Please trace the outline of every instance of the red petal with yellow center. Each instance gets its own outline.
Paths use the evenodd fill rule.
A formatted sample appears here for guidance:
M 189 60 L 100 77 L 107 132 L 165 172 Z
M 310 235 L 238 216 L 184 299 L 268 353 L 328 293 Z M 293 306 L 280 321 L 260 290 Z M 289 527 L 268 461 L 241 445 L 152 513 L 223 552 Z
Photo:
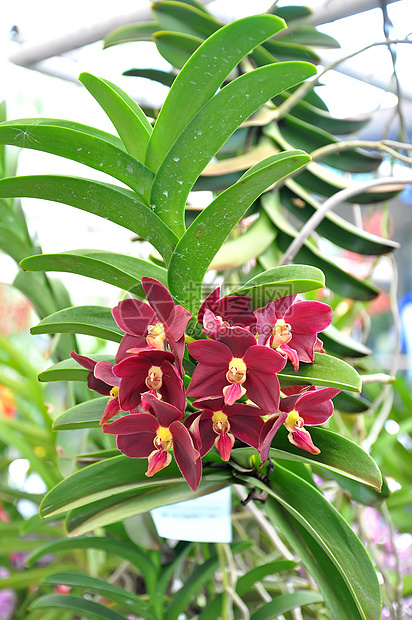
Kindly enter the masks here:
M 133 299 L 125 299 L 118 304 L 112 311 L 113 316 L 118 326 L 126 333 L 135 336 L 142 336 L 146 337 L 148 324 L 156 324 L 156 318 L 155 313 L 149 305 L 139 300 Z

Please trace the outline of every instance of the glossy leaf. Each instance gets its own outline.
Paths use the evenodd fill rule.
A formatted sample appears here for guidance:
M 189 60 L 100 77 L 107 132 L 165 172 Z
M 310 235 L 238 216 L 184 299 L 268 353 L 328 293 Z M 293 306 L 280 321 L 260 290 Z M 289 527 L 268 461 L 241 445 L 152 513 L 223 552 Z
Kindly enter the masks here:
M 398 243 L 390 239 L 386 239 L 370 233 L 352 224 L 343 218 L 332 212 L 327 214 L 320 224 L 316 228 L 317 232 L 337 245 L 350 251 L 368 255 L 379 255 L 391 252 L 399 247 Z M 286 207 L 288 211 L 305 223 L 316 211 L 320 207 L 320 203 L 303 188 L 299 184 L 292 180 L 287 180 L 287 187 L 280 189 L 280 198 L 282 205 Z
M 312 46 L 316 48 L 321 48 L 336 49 L 341 47 L 338 41 L 332 37 L 316 29 L 315 27 L 306 25 L 300 25 L 298 28 L 283 32 L 278 37 L 279 41 L 303 44 L 307 46 Z M 289 21 L 285 16 L 284 18 L 288 23 Z
M 316 63 L 318 63 L 320 59 L 318 54 L 308 46 L 296 43 L 286 42 L 282 40 L 272 39 L 264 43 L 263 47 L 276 58 L 281 61 L 288 60 L 304 60 Z
M 349 274 L 329 260 L 312 244 L 306 241 L 297 254 L 295 260 L 303 264 L 309 264 L 318 268 L 325 274 L 325 278 L 326 286 L 343 297 L 347 297 L 362 301 L 369 301 L 377 297 L 380 291 L 376 287 Z M 293 240 L 297 233 L 293 227 L 286 220 L 282 213 L 276 196 L 272 194 L 263 196 L 261 202 L 266 212 L 278 230 L 277 243 L 280 250 L 285 252 Z
M 54 419 L 53 430 L 58 431 L 98 427 L 106 405 L 108 401 L 108 397 L 103 397 L 84 402 L 68 409 Z
M 97 101 L 109 117 L 117 131 L 128 152 L 139 161 L 144 162 L 145 155 L 151 132 L 151 126 L 147 118 L 136 102 L 119 88 L 107 80 L 101 79 L 88 73 L 82 73 L 78 78 Z
M 80 588 L 96 593 L 120 605 L 124 608 L 143 616 L 146 620 L 159 620 L 157 616 L 149 603 L 131 592 L 102 579 L 96 578 L 83 573 L 63 572 L 57 572 L 42 579 L 42 583 L 48 585 L 56 585 L 63 584 L 71 587 Z
M 183 4 L 182 2 L 168 1 L 162 1 L 155 4 L 153 8 L 153 13 L 157 18 L 160 25 L 159 30 L 173 30 L 202 37 L 206 37 L 214 33 L 217 29 L 221 27 L 222 23 L 212 16 L 204 11 L 189 5 Z
M 286 429 L 283 425 L 277 433 L 272 443 L 270 454 L 271 458 L 289 460 L 312 464 L 332 471 L 362 483 L 379 491 L 382 485 L 382 477 L 379 469 L 372 457 L 356 444 L 348 439 L 336 433 L 320 427 L 308 427 L 314 443 L 321 451 L 317 456 L 309 453 L 295 446 L 289 442 Z M 232 460 L 247 468 L 251 458 L 256 460 L 256 451 L 250 448 L 239 448 L 232 451 Z
M 357 616 L 349 616 L 355 618 L 359 617 L 370 620 L 379 620 L 381 611 L 381 597 L 379 584 L 375 570 L 361 542 L 337 510 L 310 484 L 288 471 L 277 465 L 276 470 L 271 476 L 270 487 L 259 481 L 255 481 L 255 487 L 264 490 L 287 510 L 288 514 L 295 518 L 323 549 L 343 577 L 352 598 L 358 610 Z M 253 478 L 247 480 L 253 483 Z
M 334 398 L 334 402 L 337 409 L 344 413 L 353 414 L 364 413 L 370 409 L 372 403 L 364 398 L 344 391 L 342 391 Z
M 30 611 L 41 609 L 57 609 L 66 611 L 68 610 L 73 611 L 76 615 L 86 617 L 91 620 L 126 620 L 125 616 L 121 615 L 99 603 L 88 600 L 80 596 L 76 596 L 71 594 L 51 594 L 41 596 L 33 601 L 30 606 Z
M 157 21 L 144 21 L 146 22 L 127 24 L 111 31 L 104 39 L 104 48 L 105 48 L 124 43 L 136 41 L 150 41 L 154 32 L 156 32 L 159 28 Z
M 362 388 L 362 384 L 360 376 L 354 368 L 344 361 L 336 357 L 321 353 L 315 353 L 315 359 L 314 363 L 306 363 L 300 362 L 298 371 L 294 371 L 292 364 L 288 362 L 285 367 L 278 375 L 282 387 L 294 385 L 315 385 L 331 387 L 349 391 L 360 392 Z
M 170 87 L 172 84 L 176 76 L 172 73 L 165 71 L 154 69 L 150 69 L 134 68 L 124 72 L 123 75 L 137 77 L 146 78 L 164 85 Z
M 200 37 L 189 34 L 172 32 L 161 32 L 154 33 L 153 38 L 157 46 L 159 53 L 174 67 L 181 69 L 186 63 L 190 57 L 197 49 L 204 40 Z
M 153 131 L 148 148 L 146 164 L 154 171 L 158 170 L 167 152 L 189 122 L 209 99 L 213 96 L 228 75 L 242 59 L 246 55 L 259 44 L 283 28 L 285 24 L 281 19 L 267 15 L 256 15 L 230 23 L 216 32 L 210 37 L 198 48 L 174 82 L 161 110 Z M 225 49 L 225 62 L 219 61 L 223 45 Z M 247 28 L 248 37 L 243 36 Z
M 276 93 L 288 88 L 313 74 L 314 66 L 307 63 L 292 62 L 290 63 L 277 63 L 258 68 L 251 72 L 242 75 L 231 82 L 210 99 L 186 126 L 166 155 L 153 182 L 150 202 L 156 214 L 163 219 L 177 234 L 181 234 L 185 206 L 188 195 L 200 174 L 226 140 L 240 124 Z
M 199 302 L 196 293 L 200 296 L 200 288 L 203 277 L 213 258 L 235 225 L 249 207 L 260 195 L 266 189 L 283 177 L 307 163 L 308 155 L 298 151 L 277 154 L 267 159 L 250 170 L 244 178 L 214 199 L 208 207 L 204 209 L 189 228 L 178 244 L 171 260 L 169 272 L 169 284 L 171 292 L 183 305 L 187 305 L 192 312 L 196 312 Z M 196 261 L 192 262 L 195 255 Z
M 76 549 L 98 549 L 117 556 L 131 563 L 139 572 L 145 580 L 149 590 L 155 585 L 157 569 L 148 555 L 140 550 L 134 545 L 108 537 L 89 536 L 80 538 L 63 539 L 47 543 L 43 546 L 32 553 L 26 561 L 27 565 L 31 566 L 40 558 L 49 553 L 57 554 L 70 552 Z
M 114 320 L 110 309 L 102 306 L 74 306 L 76 307 L 67 308 L 48 316 L 30 330 L 32 334 L 43 334 L 72 333 L 83 334 L 116 342 L 120 342 L 125 333 L 119 328 Z
M 280 615 L 296 608 L 315 603 L 323 602 L 323 597 L 318 592 L 299 590 L 293 592 L 277 596 L 271 601 L 263 605 L 251 615 L 250 620 L 272 620 Z
M 372 353 L 371 349 L 363 344 L 352 338 L 332 325 L 321 332 L 320 337 L 323 342 L 325 350 L 329 351 L 336 355 L 344 357 L 355 357 L 355 358 L 367 356 Z
M 69 358 L 57 363 L 41 372 L 38 377 L 40 381 L 48 382 L 61 381 L 86 381 L 89 370 L 80 366 L 73 358 Z M 114 358 L 110 359 L 109 356 L 99 354 L 92 357 L 97 361 L 108 360 L 114 362 Z
M 98 250 L 75 250 L 56 254 L 42 254 L 29 257 L 21 263 L 22 269 L 30 271 L 59 271 L 78 274 L 108 283 L 139 296 L 145 295 L 140 281 L 143 276 L 154 278 L 165 284 L 167 280 L 167 274 L 166 270 L 151 262 L 136 257 Z
M 4 583 L 2 583 L 2 589 L 12 588 L 18 590 L 22 590 L 30 587 L 34 583 L 38 584 L 42 580 L 48 577 L 52 573 L 56 571 L 56 565 L 48 565 L 50 566 L 37 567 L 30 569 L 15 571 L 11 572 L 9 576 L 4 579 Z M 37 544 L 41 543 L 41 541 L 37 541 Z M 7 533 L 2 534 L 7 536 Z
M 22 121 L 17 121 L 13 124 L 0 125 L 0 143 L 13 145 L 42 151 L 60 156 L 78 162 L 105 173 L 119 180 L 143 196 L 150 187 L 154 175 L 148 168 L 116 146 L 97 135 L 83 132 L 80 124 L 77 129 L 56 125 L 50 119 L 50 124 L 26 123 Z
M 177 239 L 170 229 L 160 220 L 152 210 L 145 205 L 135 193 L 116 186 L 102 183 L 96 181 L 72 177 L 45 175 L 25 176 L 0 180 L 0 197 L 26 197 L 46 199 L 66 204 L 100 216 L 124 227 L 141 236 L 154 245 L 159 252 L 166 257 L 170 256 Z
M 235 295 L 249 295 L 251 298 L 251 304 L 254 309 L 262 308 L 270 301 L 283 297 L 318 289 L 324 287 L 325 279 L 323 273 L 317 268 L 305 265 L 285 265 L 264 271 L 245 283 L 238 289 L 231 293 Z

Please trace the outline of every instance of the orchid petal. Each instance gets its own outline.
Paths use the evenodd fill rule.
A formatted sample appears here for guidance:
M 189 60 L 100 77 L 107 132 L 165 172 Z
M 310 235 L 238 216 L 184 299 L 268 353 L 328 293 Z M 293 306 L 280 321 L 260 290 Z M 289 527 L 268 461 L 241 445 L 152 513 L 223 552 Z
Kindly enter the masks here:
M 114 386 L 118 386 L 120 383 L 120 379 L 114 375 L 113 370 L 113 365 L 110 361 L 102 360 L 104 361 L 97 362 L 94 371 L 94 376 L 104 382 L 108 385 L 113 387 Z
M 151 434 L 152 438 L 153 439 L 160 425 L 158 420 L 150 414 L 146 413 L 136 413 L 132 414 L 128 414 L 109 424 L 103 424 L 103 432 L 107 434 L 124 435 L 134 435 Z
M 174 307 L 173 299 L 166 287 L 155 279 L 147 277 L 142 277 L 142 285 L 150 305 L 155 312 L 157 317 L 162 323 L 166 322 Z
M 202 473 L 202 465 L 199 452 L 195 447 L 191 436 L 188 430 L 181 422 L 175 421 L 170 425 L 169 429 L 173 437 L 173 451 L 176 462 L 182 474 L 194 492 L 199 485 Z
M 168 451 L 160 450 L 153 450 L 148 456 L 148 468 L 145 474 L 148 477 L 150 477 L 157 473 L 169 465 L 172 459 L 172 455 Z
M 135 354 L 132 353 L 127 352 L 134 348 L 140 350 L 148 347 L 147 341 L 145 336 L 134 336 L 126 334 L 122 339 L 115 357 L 116 364 L 124 359 Z
M 329 305 L 322 302 L 314 301 L 298 301 L 290 306 L 283 316 L 284 320 L 292 325 L 292 332 L 303 334 L 316 334 L 325 329 L 331 324 L 333 312 Z
M 268 375 L 276 374 L 282 370 L 286 364 L 286 359 L 278 352 L 268 347 L 257 345 L 254 347 L 249 348 L 243 357 L 243 360 L 247 367 L 247 375 L 250 371 L 268 377 Z
M 73 350 L 70 354 L 71 357 L 78 363 L 83 367 L 89 370 L 93 371 L 97 362 L 94 360 L 88 357 L 79 354 L 75 351 Z
M 287 415 L 286 413 L 281 413 L 277 416 L 273 416 L 268 420 L 264 424 L 261 431 L 260 435 L 259 448 L 258 448 L 262 464 L 261 466 L 266 462 L 269 456 L 269 452 L 271 445 L 273 439 L 280 427 L 286 419 Z
M 232 352 L 228 346 L 222 342 L 209 340 L 199 340 L 186 345 L 191 356 L 195 358 L 199 363 L 207 365 L 210 367 L 227 368 L 233 356 Z
M 159 421 L 161 426 L 165 427 L 169 427 L 172 422 L 183 418 L 183 412 L 178 409 L 172 405 L 157 398 L 152 394 L 146 392 L 145 398 L 150 405 L 151 409 L 153 410 L 154 414 Z
M 201 305 L 198 312 L 197 316 L 197 320 L 199 324 L 203 325 L 203 319 L 204 313 L 206 309 L 212 310 L 215 304 L 220 298 L 220 287 L 215 288 L 205 299 Z
M 309 432 L 305 428 L 301 428 L 293 431 L 288 434 L 288 438 L 291 443 L 296 446 L 312 454 L 319 454 L 320 450 L 314 445 L 311 437 Z
M 223 388 L 224 399 L 225 405 L 232 405 L 238 400 L 246 393 L 246 389 L 238 383 L 233 383 Z
M 264 423 L 261 417 L 243 415 L 241 416 L 233 415 L 229 417 L 230 429 L 234 436 L 243 442 L 257 449 L 259 445 L 260 433 L 263 427 Z
M 118 326 L 126 333 L 135 336 L 145 336 L 146 338 L 148 325 L 156 322 L 155 312 L 153 310 L 148 304 L 136 299 L 125 299 L 117 304 L 117 306 L 112 310 L 112 314 Z
M 215 444 L 218 450 L 223 461 L 229 461 L 232 449 L 234 444 L 235 439 L 231 433 L 223 433 L 225 434 L 218 435 L 215 440 Z
M 100 421 L 100 425 L 107 423 L 110 419 L 119 413 L 122 413 L 122 409 L 120 407 L 119 401 L 118 397 L 112 397 L 108 402 L 103 413 L 102 417 Z
M 219 335 L 219 342 L 223 343 L 229 347 L 232 353 L 233 357 L 242 358 L 249 349 L 251 347 L 256 345 L 257 343 L 255 338 L 251 332 L 243 328 L 237 327 L 230 327 L 232 328 L 227 328 L 223 334 Z
M 190 312 L 181 305 L 176 305 L 178 306 L 174 306 L 168 318 L 164 323 L 165 332 L 168 339 L 175 341 L 181 339 L 184 334 L 187 325 L 189 321 L 192 316 Z

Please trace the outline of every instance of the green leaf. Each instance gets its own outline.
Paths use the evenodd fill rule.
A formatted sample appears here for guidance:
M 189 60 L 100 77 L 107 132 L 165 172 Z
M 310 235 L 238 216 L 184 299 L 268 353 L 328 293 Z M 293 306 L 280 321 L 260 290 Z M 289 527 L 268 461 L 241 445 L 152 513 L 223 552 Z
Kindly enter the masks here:
M 271 476 L 270 487 L 260 481 L 254 480 L 255 486 L 265 491 L 285 508 L 289 514 L 297 520 L 323 549 L 343 577 L 352 598 L 358 609 L 358 616 L 343 616 L 354 618 L 358 617 L 369 620 L 379 620 L 381 611 L 381 596 L 379 584 L 375 570 L 362 544 L 353 531 L 335 508 L 310 484 L 288 471 L 277 465 L 276 470 Z M 253 478 L 248 480 L 253 483 Z
M 45 334 L 70 333 L 83 334 L 116 342 L 120 342 L 125 333 L 119 328 L 114 320 L 110 309 L 102 306 L 74 306 L 76 307 L 67 308 L 48 316 L 30 330 L 32 334 Z
M 124 227 L 141 236 L 152 244 L 165 257 L 170 256 L 177 239 L 170 229 L 158 218 L 156 214 L 141 201 L 137 194 L 119 187 L 90 180 L 72 177 L 45 175 L 0 179 L 0 197 L 28 197 L 44 199 L 66 204 L 100 216 Z
M 285 296 L 298 294 L 324 287 L 325 281 L 323 273 L 315 267 L 304 265 L 285 265 L 264 271 L 245 283 L 238 289 L 232 292 L 233 295 L 249 295 L 251 298 L 251 306 L 255 309 L 264 307 L 268 302 Z
M 166 154 L 189 122 L 209 99 L 213 96 L 228 75 L 247 54 L 259 44 L 283 28 L 285 24 L 281 19 L 267 15 L 256 15 L 230 23 L 217 31 L 202 44 L 192 56 L 174 82 L 161 110 L 153 131 L 148 148 L 146 164 L 154 171 L 158 170 Z M 225 50 L 224 62 L 220 61 L 223 46 Z M 247 31 L 248 37 L 244 36 Z
M 139 296 L 144 294 L 140 281 L 143 276 L 154 278 L 166 285 L 167 279 L 167 271 L 151 262 L 136 257 L 105 251 L 89 250 L 77 250 L 54 254 L 42 254 L 26 258 L 21 264 L 22 268 L 29 271 L 59 271 L 78 274 L 108 283 Z
M 365 413 L 371 406 L 371 402 L 359 396 L 354 396 L 354 395 L 344 391 L 342 391 L 334 398 L 334 402 L 337 409 L 345 413 L 352 414 Z
M 116 45 L 129 42 L 138 41 L 151 41 L 153 33 L 160 29 L 157 21 L 144 21 L 146 22 L 128 24 L 115 29 L 108 34 L 104 39 L 104 49 Z
M 328 213 L 321 223 L 317 226 L 316 231 L 332 242 L 341 247 L 350 251 L 368 255 L 379 255 L 391 252 L 399 247 L 397 243 L 390 239 L 386 239 L 370 233 L 352 224 L 343 218 L 333 213 Z M 280 201 L 290 212 L 305 223 L 316 211 L 320 207 L 320 203 L 303 188 L 299 184 L 292 180 L 286 182 L 287 187 L 281 188 L 280 193 Z
M 315 359 L 314 363 L 306 363 L 300 362 L 298 371 L 294 371 L 292 364 L 288 362 L 285 367 L 278 375 L 280 383 L 282 387 L 297 385 L 318 385 L 356 392 L 360 392 L 362 388 L 361 378 L 355 369 L 343 360 L 323 353 L 315 353 Z
M 299 555 L 306 569 L 315 581 L 322 594 L 334 620 L 364 620 L 364 616 L 360 615 L 356 604 L 346 581 L 332 560 L 317 541 L 291 514 L 270 496 L 265 503 L 265 509 L 269 518 L 293 546 L 294 551 Z M 369 620 L 378 620 L 379 616 L 369 617 Z
M 65 595 L 57 594 L 48 594 L 35 599 L 30 606 L 30 611 L 40 609 L 55 609 L 70 610 L 79 616 L 84 616 L 89 619 L 106 620 L 126 620 L 125 616 L 123 616 L 112 610 L 98 603 L 86 599 L 82 597 L 69 594 Z
M 181 69 L 186 63 L 190 57 L 202 43 L 203 39 L 197 36 L 183 33 L 169 32 L 161 32 L 154 33 L 153 38 L 157 46 L 159 53 L 174 67 Z
M 82 367 L 72 358 L 69 358 L 57 363 L 40 373 L 38 377 L 40 381 L 48 382 L 63 381 L 87 381 L 87 376 L 90 371 Z M 107 360 L 114 362 L 114 358 L 110 359 L 107 355 L 102 355 L 98 354 L 93 356 L 96 361 Z
M 169 87 L 171 86 L 176 76 L 172 73 L 156 69 L 150 69 L 134 68 L 123 72 L 123 75 L 132 76 L 150 79 L 151 80 L 162 84 Z
M 188 195 L 200 174 L 227 139 L 240 124 L 276 93 L 298 83 L 313 74 L 314 66 L 307 63 L 293 62 L 289 63 L 277 63 L 258 68 L 251 72 L 242 75 L 228 84 L 209 100 L 187 125 L 166 154 L 153 182 L 150 202 L 156 214 L 167 222 L 170 228 L 180 235 L 184 232 L 184 211 Z
M 379 469 L 372 457 L 356 444 L 336 433 L 320 427 L 310 427 L 309 431 L 316 446 L 321 450 L 320 454 L 313 455 L 295 446 L 289 442 L 286 429 L 283 425 L 277 433 L 272 443 L 270 454 L 271 458 L 295 461 L 317 465 L 362 483 L 379 491 L 382 485 L 382 477 Z M 233 460 L 245 467 L 250 467 L 250 460 L 252 456 L 256 460 L 256 451 L 250 448 L 239 448 L 231 451 Z
M 316 63 L 320 61 L 319 55 L 312 49 L 308 46 L 296 43 L 286 42 L 282 40 L 272 40 L 266 41 L 263 45 L 264 48 L 277 59 L 281 61 L 288 60 L 304 60 Z
M 324 348 L 336 355 L 344 357 L 362 357 L 370 355 L 373 352 L 368 347 L 352 338 L 332 325 L 321 332 L 320 337 L 324 344 Z
M 153 12 L 159 22 L 160 26 L 159 30 L 176 30 L 177 32 L 195 35 L 205 38 L 213 33 L 222 26 L 222 23 L 212 16 L 204 11 L 181 2 L 171 1 L 167 1 L 156 2 L 153 7 Z
M 97 101 L 109 117 L 117 131 L 128 152 L 139 161 L 144 162 L 145 155 L 151 132 L 151 126 L 147 118 L 136 102 L 119 88 L 107 80 L 98 78 L 88 73 L 82 73 L 78 78 Z
M 84 402 L 68 409 L 54 419 L 53 430 L 58 431 L 77 429 L 98 427 L 106 405 L 109 399 L 108 397 L 103 397 Z
M 321 47 L 322 48 L 336 49 L 340 48 L 339 42 L 331 36 L 317 30 L 314 26 L 301 25 L 297 29 L 287 30 L 284 32 L 278 34 L 278 41 L 296 43 L 317 48 Z M 288 21 L 284 16 L 285 21 Z
M 42 583 L 48 585 L 57 585 L 62 584 L 87 590 L 102 595 L 106 599 L 112 600 L 120 605 L 124 608 L 143 616 L 147 620 L 158 620 L 158 616 L 155 613 L 150 604 L 133 593 L 102 579 L 96 578 L 83 573 L 63 572 L 59 572 L 49 575 L 42 579 Z
M 272 620 L 280 615 L 298 607 L 302 607 L 310 604 L 322 602 L 324 598 L 319 593 L 311 591 L 297 590 L 294 592 L 277 596 L 271 601 L 263 605 L 251 615 L 250 620 Z
M 141 489 L 119 494 L 72 510 L 66 518 L 66 528 L 70 535 L 80 535 L 91 531 L 97 528 L 106 526 L 139 514 L 145 513 L 155 508 L 197 498 L 214 492 L 232 484 L 233 480 L 229 474 L 215 472 L 204 476 L 196 492 L 192 491 L 186 482 L 180 477 L 181 482 L 157 487 L 156 490 L 142 487 Z
M 312 244 L 306 241 L 295 257 L 295 260 L 300 263 L 307 264 L 317 267 L 325 274 L 326 286 L 343 297 L 347 297 L 362 301 L 370 301 L 378 296 L 380 292 L 376 287 L 364 281 L 358 279 L 336 266 L 333 262 L 329 260 Z M 296 231 L 283 216 L 278 198 L 275 194 L 267 194 L 260 199 L 263 207 L 275 226 L 278 230 L 277 243 L 280 250 L 285 252 L 296 235 Z
M 184 305 L 186 304 L 192 312 L 196 312 L 199 304 L 201 281 L 211 261 L 233 228 L 248 208 L 260 195 L 263 191 L 283 177 L 305 164 L 308 160 L 308 156 L 298 150 L 286 153 L 281 153 L 268 158 L 253 168 L 237 183 L 223 192 L 198 216 L 177 245 L 170 264 L 169 275 L 169 284 L 171 293 Z M 199 297 L 194 293 L 198 291 Z M 192 260 L 196 255 L 196 261 Z
M 10 573 L 9 577 L 2 579 L 2 589 L 12 588 L 16 590 L 22 590 L 27 588 L 34 584 L 38 584 L 42 580 L 48 577 L 52 573 L 56 572 L 56 566 L 54 563 L 51 565 L 38 568 L 21 570 Z M 37 545 L 41 545 L 43 541 L 37 541 Z
M 75 549 L 98 549 L 107 553 L 115 555 L 131 563 L 139 572 L 145 580 L 150 591 L 156 583 L 157 570 L 154 564 L 145 552 L 139 550 L 136 546 L 113 538 L 93 536 L 86 537 L 65 539 L 50 542 L 35 551 L 27 558 L 26 562 L 28 566 L 33 565 L 40 558 L 49 553 L 57 554 L 71 552 Z
M 276 233 L 274 229 L 271 225 L 266 214 L 262 212 L 257 219 L 247 230 L 244 234 L 229 241 L 222 246 L 211 263 L 209 268 L 219 270 L 232 268 L 241 266 L 262 253 L 273 243 L 276 237 Z
M 213 554 L 210 558 L 197 567 L 179 590 L 175 593 L 167 610 L 165 616 L 165 620 L 177 620 L 179 614 L 185 610 L 200 589 L 210 580 L 212 580 L 214 574 L 219 566 L 219 558 L 217 554 Z M 251 541 L 242 541 L 229 545 L 233 554 L 239 553 L 252 545 Z
M 105 173 L 121 181 L 141 195 L 147 194 L 153 179 L 153 174 L 148 168 L 116 146 L 102 138 L 82 131 L 82 125 L 77 129 L 53 125 L 51 120 L 49 125 L 45 124 L 25 123 L 18 121 L 14 124 L 0 125 L 0 144 L 8 144 L 42 151 L 60 156 L 78 162 Z

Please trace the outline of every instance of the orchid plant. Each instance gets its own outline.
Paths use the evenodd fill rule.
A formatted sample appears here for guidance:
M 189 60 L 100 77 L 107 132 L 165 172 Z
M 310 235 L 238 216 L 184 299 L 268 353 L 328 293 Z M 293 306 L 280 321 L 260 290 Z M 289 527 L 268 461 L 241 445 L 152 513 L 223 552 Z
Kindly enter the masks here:
M 267 516 L 293 545 L 321 593 L 306 592 L 302 600 L 310 604 L 323 600 L 334 618 L 379 620 L 382 607 L 376 572 L 360 540 L 338 512 L 317 489 L 305 465 L 326 469 L 378 494 L 383 484 L 380 470 L 369 454 L 347 438 L 322 427 L 336 408 L 359 408 L 360 376 L 350 364 L 323 349 L 323 332 L 331 326 L 333 312 L 326 302 L 302 299 L 302 295 L 325 288 L 325 273 L 311 265 L 281 265 L 255 271 L 223 292 L 216 286 L 205 295 L 205 275 L 240 220 L 260 200 L 273 222 L 281 219 L 272 203 L 284 182 L 307 166 L 311 159 L 303 150 L 287 149 L 260 159 L 232 183 L 227 183 L 191 222 L 185 221 L 185 206 L 203 170 L 237 129 L 268 101 L 295 87 L 317 71 L 311 63 L 299 61 L 263 62 L 261 45 L 286 28 L 282 18 L 269 14 L 257 15 L 217 28 L 204 41 L 192 40 L 193 52 L 173 82 L 155 123 L 119 86 L 90 74 L 82 74 L 79 79 L 108 115 L 119 136 L 80 124 L 56 119 L 24 119 L 0 124 L 0 141 L 57 154 L 109 175 L 115 183 L 73 177 L 49 175 L 1 178 L 0 197 L 34 197 L 64 203 L 110 220 L 151 243 L 153 250 L 147 260 L 108 251 L 81 250 L 24 257 L 20 264 L 25 271 L 66 271 L 96 278 L 120 288 L 124 296 L 114 309 L 98 306 L 68 306 L 44 315 L 32 334 L 84 334 L 118 344 L 115 354 L 85 355 L 78 349 L 40 374 L 40 381 L 87 381 L 90 399 L 81 398 L 54 420 L 54 430 L 93 429 L 99 433 L 100 449 L 91 453 L 92 463 L 66 477 L 46 494 L 39 511 L 46 524 L 64 516 L 66 530 L 74 539 L 61 542 L 59 549 L 93 544 L 95 537 L 83 535 L 168 504 L 208 494 L 235 483 L 248 489 L 248 499 L 264 497 Z M 177 618 L 181 609 L 177 602 L 165 610 L 156 599 L 161 571 L 153 561 L 138 559 L 150 601 L 139 600 L 148 618 Z M 72 610 L 104 618 L 125 616 L 107 614 L 107 607 L 70 595 L 66 600 Z M 261 61 L 234 79 L 226 80 L 248 53 Z M 51 595 L 36 599 L 33 610 L 63 605 Z M 81 579 L 66 573 L 64 583 L 81 584 Z M 28 560 L 33 562 L 50 548 L 46 546 Z M 213 605 L 200 617 L 216 617 Z M 269 216 L 262 213 L 259 224 L 264 225 Z M 269 221 L 271 244 L 276 236 Z M 138 556 L 127 549 L 125 557 Z

